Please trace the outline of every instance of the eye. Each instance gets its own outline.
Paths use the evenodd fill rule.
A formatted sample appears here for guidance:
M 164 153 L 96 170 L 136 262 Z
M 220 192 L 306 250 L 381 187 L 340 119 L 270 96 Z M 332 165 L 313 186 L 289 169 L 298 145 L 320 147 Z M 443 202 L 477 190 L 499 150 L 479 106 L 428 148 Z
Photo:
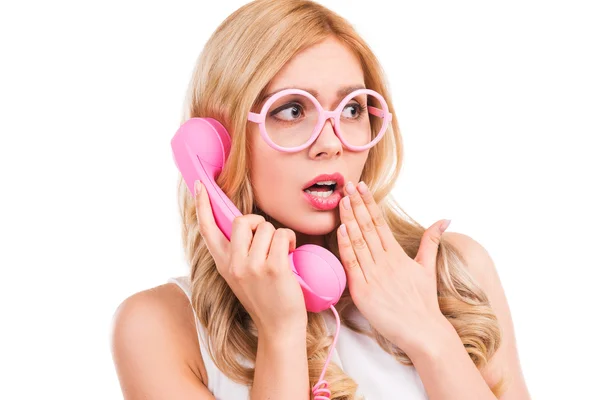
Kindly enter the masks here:
M 297 103 L 288 103 L 272 111 L 269 115 L 273 116 L 277 119 L 284 121 L 293 121 L 299 119 L 302 115 L 303 108 L 301 104 Z
M 348 104 L 344 109 L 341 115 L 345 118 L 356 119 L 360 119 L 366 107 L 359 103 L 351 103 L 353 104 Z M 345 113 L 346 110 L 350 110 L 349 113 Z

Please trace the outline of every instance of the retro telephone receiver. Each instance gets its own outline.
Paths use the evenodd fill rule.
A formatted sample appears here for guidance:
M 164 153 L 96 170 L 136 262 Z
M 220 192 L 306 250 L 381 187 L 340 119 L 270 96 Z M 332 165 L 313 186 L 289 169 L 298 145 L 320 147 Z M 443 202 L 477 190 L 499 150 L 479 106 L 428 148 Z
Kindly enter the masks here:
M 172 153 L 175 163 L 182 175 L 191 194 L 195 197 L 194 182 L 199 179 L 205 187 L 209 197 L 216 224 L 227 238 L 231 238 L 232 224 L 235 217 L 242 215 L 216 183 L 216 178 L 221 171 L 229 155 L 231 143 L 230 136 L 222 124 L 213 118 L 190 118 L 180 126 L 171 141 Z M 302 290 L 307 311 L 316 313 L 330 308 L 336 319 L 337 329 L 327 358 L 318 382 L 313 386 L 312 390 L 315 400 L 326 400 L 330 398 L 328 384 L 324 377 L 326 369 L 334 350 L 340 329 L 340 318 L 334 306 L 339 300 L 346 286 L 346 277 L 344 269 L 339 260 L 325 248 L 307 243 L 289 253 L 290 266 Z
M 180 126 L 171 141 L 172 152 L 175 163 L 182 175 L 192 196 L 195 196 L 194 187 L 195 180 L 200 180 L 206 188 L 216 223 L 225 236 L 230 240 L 233 220 L 237 216 L 242 215 L 215 182 L 229 155 L 231 143 L 230 135 L 218 120 L 211 118 L 191 118 Z M 316 313 L 332 307 L 338 302 L 346 286 L 346 277 L 344 269 L 339 260 L 328 249 L 312 244 L 305 244 L 297 248 L 288 255 L 290 266 L 302 289 L 307 310 Z

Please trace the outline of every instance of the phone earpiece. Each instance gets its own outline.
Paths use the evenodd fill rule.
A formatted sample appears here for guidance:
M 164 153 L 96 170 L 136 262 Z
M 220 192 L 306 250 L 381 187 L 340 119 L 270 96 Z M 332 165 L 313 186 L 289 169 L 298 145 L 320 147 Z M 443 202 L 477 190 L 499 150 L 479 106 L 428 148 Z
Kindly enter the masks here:
M 222 169 L 229 155 L 231 144 L 231 137 L 221 123 L 214 118 L 191 118 L 179 127 L 171 141 L 172 153 L 175 164 L 181 173 L 192 196 L 194 196 L 194 182 L 198 179 L 204 184 L 211 202 L 211 206 L 216 223 L 227 239 L 231 238 L 232 223 L 235 217 L 243 215 L 223 192 L 215 181 Z M 289 254 L 290 265 L 302 289 L 307 310 L 313 312 L 319 312 L 329 308 L 338 302 L 346 286 L 346 274 L 340 262 L 328 249 L 315 245 L 307 244 L 297 248 Z
M 204 185 L 209 196 L 216 224 L 227 238 L 231 239 L 232 222 L 235 217 L 243 215 L 235 206 L 216 183 L 216 179 L 222 169 L 229 154 L 231 143 L 230 136 L 222 125 L 217 120 L 210 118 L 192 118 L 181 125 L 171 141 L 174 161 L 181 173 L 193 197 L 195 196 L 194 187 L 195 180 L 199 179 Z

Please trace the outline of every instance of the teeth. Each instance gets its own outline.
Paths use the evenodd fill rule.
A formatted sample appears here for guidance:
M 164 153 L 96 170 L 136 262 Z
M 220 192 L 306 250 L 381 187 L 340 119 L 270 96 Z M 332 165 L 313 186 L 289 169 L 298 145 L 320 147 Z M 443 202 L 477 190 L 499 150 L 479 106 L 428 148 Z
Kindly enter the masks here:
M 336 181 L 332 180 L 328 180 L 330 181 L 322 181 L 315 183 L 318 185 L 331 185 L 336 184 Z
M 332 190 L 325 192 L 317 192 L 306 189 L 305 192 L 317 197 L 327 198 L 328 197 L 333 193 L 333 190 Z

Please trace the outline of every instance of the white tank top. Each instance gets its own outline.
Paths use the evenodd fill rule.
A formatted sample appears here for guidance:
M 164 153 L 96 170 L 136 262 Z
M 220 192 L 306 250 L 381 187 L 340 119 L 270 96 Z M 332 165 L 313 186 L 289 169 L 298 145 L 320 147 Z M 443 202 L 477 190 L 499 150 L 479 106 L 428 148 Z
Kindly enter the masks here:
M 364 396 L 365 400 L 393 399 L 412 400 L 427 400 L 428 398 L 421 380 L 414 366 L 407 366 L 402 364 L 380 347 L 375 340 L 367 336 L 353 331 L 342 324 L 340 330 L 336 346 L 329 363 L 335 363 L 358 384 L 357 396 Z M 195 323 L 202 357 L 208 377 L 208 389 L 217 400 L 249 400 L 249 387 L 235 382 L 231 380 L 217 368 L 209 355 L 207 345 L 209 339 L 194 310 Z M 168 278 L 168 282 L 177 284 L 187 296 L 191 300 L 190 279 L 186 276 Z M 331 311 L 327 310 L 322 312 L 330 334 L 334 335 L 336 327 L 335 317 Z M 366 323 L 366 319 L 359 313 L 353 313 L 350 317 L 360 323 Z M 244 364 L 248 366 L 253 364 Z

